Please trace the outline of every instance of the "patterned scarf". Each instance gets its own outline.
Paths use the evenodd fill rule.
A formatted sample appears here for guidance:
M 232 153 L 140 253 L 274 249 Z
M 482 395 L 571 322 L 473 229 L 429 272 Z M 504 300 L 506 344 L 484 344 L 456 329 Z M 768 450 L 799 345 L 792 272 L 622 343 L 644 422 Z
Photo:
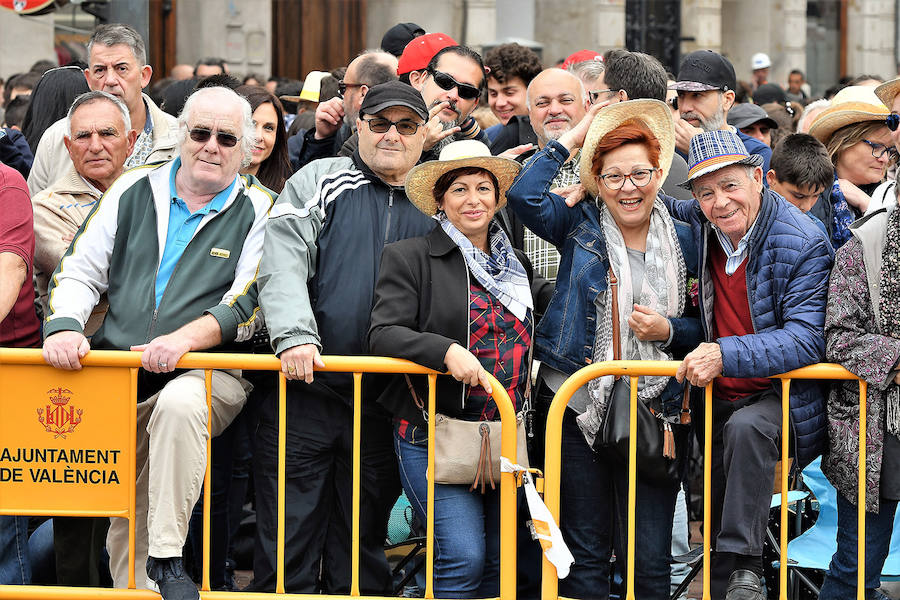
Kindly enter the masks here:
M 611 267 L 618 281 L 618 315 L 612 316 L 610 293 L 602 294 L 598 299 L 598 314 L 593 356 L 593 362 L 612 360 L 612 318 L 619 318 L 622 360 L 672 360 L 672 353 L 662 349 L 660 342 L 643 342 L 636 337 L 627 322 L 635 303 L 646 306 L 669 318 L 681 316 L 685 310 L 687 285 L 686 268 L 673 221 L 662 201 L 657 197 L 654 202 L 646 242 L 645 265 L 642 289 L 634 291 L 630 265 L 623 236 L 605 204 L 599 203 L 600 219 Z M 602 423 L 613 387 L 614 377 L 610 375 L 592 380 L 587 386 L 591 402 L 584 413 L 576 419 L 588 444 L 592 445 Z M 645 376 L 637 397 L 645 403 L 659 396 L 669 381 L 668 376 Z
M 894 207 L 889 215 L 882 257 L 880 276 L 880 315 L 881 319 L 880 328 L 883 335 L 900 339 L 900 279 L 900 208 Z M 893 384 L 888 387 L 887 410 L 887 430 L 894 435 L 900 437 L 900 387 Z
M 839 181 L 836 174 L 835 176 L 830 197 L 833 208 L 833 222 L 832 243 L 836 251 L 839 248 L 851 238 L 851 233 L 849 227 L 856 219 L 854 212 L 847 202 L 843 193 L 840 188 Z
M 444 213 L 439 213 L 436 218 L 445 232 L 461 250 L 468 268 L 477 281 L 521 321 L 525 319 L 528 310 L 533 309 L 531 290 L 526 271 L 516 256 L 510 240 L 496 221 L 491 221 L 488 232 L 490 255 L 473 245 L 470 240 L 451 223 Z

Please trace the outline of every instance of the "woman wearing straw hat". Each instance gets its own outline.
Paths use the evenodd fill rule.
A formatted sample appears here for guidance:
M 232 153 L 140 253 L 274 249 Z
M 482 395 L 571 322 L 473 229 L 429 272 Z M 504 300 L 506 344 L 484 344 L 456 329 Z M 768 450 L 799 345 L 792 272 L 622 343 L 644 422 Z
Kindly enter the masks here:
M 613 318 L 620 323 L 622 359 L 667 360 L 692 349 L 700 340 L 700 324 L 696 317 L 689 317 L 688 280 L 696 272 L 697 254 L 687 225 L 672 219 L 657 194 L 671 163 L 674 151 L 674 127 L 670 110 L 658 100 L 632 100 L 594 110 L 558 140 L 553 140 L 527 164 L 508 194 L 511 207 L 529 229 L 561 250 L 561 260 L 554 296 L 536 331 L 535 352 L 549 387 L 556 389 L 568 376 L 589 363 L 612 359 Z M 607 598 L 609 591 L 609 560 L 615 547 L 617 567 L 626 562 L 627 466 L 592 449 L 609 400 L 613 377 L 602 377 L 575 393 L 565 412 L 562 433 L 561 532 L 576 560 L 568 577 L 559 582 L 561 596 Z M 635 559 L 635 597 L 645 600 L 669 598 L 671 532 L 678 482 L 647 480 L 638 465 L 635 537 L 641 545 Z M 548 191 L 555 173 L 574 150 L 581 146 L 580 181 L 595 200 L 568 207 L 564 199 Z M 637 397 L 672 420 L 680 409 L 682 393 L 672 377 L 641 377 Z M 617 278 L 618 313 L 613 315 L 609 271 Z
M 420 164 L 409 172 L 405 185 L 408 198 L 424 213 L 435 218 L 439 225 L 427 236 L 408 239 L 384 247 L 368 336 L 371 353 L 408 359 L 439 371 L 449 371 L 453 378 L 439 377 L 436 392 L 437 412 L 452 418 L 470 421 L 499 420 L 487 376 L 490 372 L 504 386 L 519 412 L 523 405 L 530 370 L 529 349 L 533 331 L 529 263 L 512 245 L 492 216 L 506 203 L 506 192 L 521 167 L 514 161 L 493 156 L 482 142 L 468 140 L 451 143 L 441 151 L 439 160 Z M 470 490 L 470 485 L 435 484 L 435 536 L 434 593 L 439 598 L 496 597 L 499 593 L 499 489 Z M 427 431 L 421 399 L 428 397 L 424 382 L 396 378 L 378 400 L 394 415 L 395 445 L 403 487 L 419 517 L 425 522 L 427 447 Z
M 852 237 L 837 253 L 830 279 L 825 325 L 827 359 L 838 363 L 868 382 L 866 401 L 866 525 L 865 585 L 867 598 L 887 598 L 874 590 L 880 586 L 880 575 L 890 548 L 895 513 L 900 495 L 900 378 L 896 367 L 900 354 L 900 212 L 895 194 L 889 205 L 854 223 L 851 229 Z M 858 533 L 859 387 L 855 381 L 836 382 L 827 403 L 829 445 L 822 462 L 823 471 L 838 491 L 837 549 L 831 561 L 819 598 L 823 600 L 856 598 Z
M 835 168 L 835 179 L 830 194 L 830 201 L 826 207 L 826 225 L 831 233 L 832 243 L 836 250 L 851 238 L 849 225 L 866 211 L 871 200 L 870 195 L 884 179 L 887 168 L 898 156 L 887 125 L 889 111 L 875 94 L 874 88 L 866 86 L 850 86 L 841 90 L 832 100 L 832 105 L 820 113 L 812 123 L 809 133 L 825 145 Z

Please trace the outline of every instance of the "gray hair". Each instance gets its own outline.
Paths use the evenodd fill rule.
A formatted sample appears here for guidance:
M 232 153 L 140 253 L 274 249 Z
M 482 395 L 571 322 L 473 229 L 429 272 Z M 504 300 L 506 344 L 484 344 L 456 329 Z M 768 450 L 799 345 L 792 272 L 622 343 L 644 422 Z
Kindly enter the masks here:
M 95 42 L 105 46 L 112 46 L 120 44 L 128 45 L 140 67 L 146 65 L 146 48 L 143 40 L 139 33 L 132 27 L 126 24 L 116 23 L 100 25 L 96 28 L 87 45 L 88 55 L 89 57 Z
M 606 68 L 604 62 L 600 60 L 588 60 L 575 63 L 569 65 L 566 70 L 582 80 L 586 79 L 595 80 L 605 72 Z
M 256 135 L 253 123 L 251 106 L 247 100 L 229 88 L 218 86 L 199 89 L 189 96 L 178 118 L 179 129 L 178 136 L 179 146 L 183 145 L 187 137 L 189 127 L 188 122 L 191 118 L 196 101 L 203 97 L 217 95 L 233 102 L 241 108 L 241 126 L 242 132 L 240 142 L 242 157 L 241 168 L 249 167 L 252 157 L 252 151 L 256 143 Z
M 126 132 L 132 129 L 132 125 L 129 112 L 125 104 L 118 98 L 107 92 L 99 91 L 91 91 L 81 94 L 74 100 L 67 113 L 66 118 L 66 128 L 71 136 L 71 127 L 72 117 L 77 109 L 81 106 L 99 101 L 107 101 L 112 103 L 119 111 L 123 120 Z

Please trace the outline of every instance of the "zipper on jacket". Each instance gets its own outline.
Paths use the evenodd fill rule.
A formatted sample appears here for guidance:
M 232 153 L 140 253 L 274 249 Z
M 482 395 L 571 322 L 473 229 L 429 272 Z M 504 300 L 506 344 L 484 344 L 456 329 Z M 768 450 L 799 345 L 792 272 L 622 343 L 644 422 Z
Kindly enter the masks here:
M 393 195 L 394 189 L 392 186 L 389 191 L 389 199 L 387 215 L 385 228 L 384 239 L 384 244 L 389 243 L 389 231 L 390 227 L 392 210 L 393 202 Z

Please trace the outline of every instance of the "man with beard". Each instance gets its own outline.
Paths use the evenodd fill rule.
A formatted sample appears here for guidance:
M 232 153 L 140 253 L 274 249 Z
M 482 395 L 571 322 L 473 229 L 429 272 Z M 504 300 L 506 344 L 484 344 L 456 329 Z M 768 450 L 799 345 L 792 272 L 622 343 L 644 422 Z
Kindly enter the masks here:
M 437 159 L 441 149 L 453 141 L 464 139 L 476 139 L 489 146 L 490 142 L 487 136 L 470 116 L 476 107 L 485 83 L 485 69 L 480 55 L 466 46 L 457 45 L 443 48 L 432 57 L 427 66 L 423 78 L 410 78 L 411 85 L 420 92 L 429 110 L 429 119 L 426 126 L 426 135 L 421 162 Z
M 738 135 L 751 155 L 759 155 L 763 160 L 762 168 L 764 173 L 768 171 L 772 151 L 769 146 L 727 124 L 727 113 L 735 104 L 736 75 L 732 64 L 725 57 L 711 50 L 698 50 L 685 56 L 681 63 L 676 83 L 669 87 L 678 92 L 678 108 L 681 118 L 675 120 L 676 150 L 682 157 L 686 159 L 691 138 L 700 133 L 718 130 L 730 130 Z

